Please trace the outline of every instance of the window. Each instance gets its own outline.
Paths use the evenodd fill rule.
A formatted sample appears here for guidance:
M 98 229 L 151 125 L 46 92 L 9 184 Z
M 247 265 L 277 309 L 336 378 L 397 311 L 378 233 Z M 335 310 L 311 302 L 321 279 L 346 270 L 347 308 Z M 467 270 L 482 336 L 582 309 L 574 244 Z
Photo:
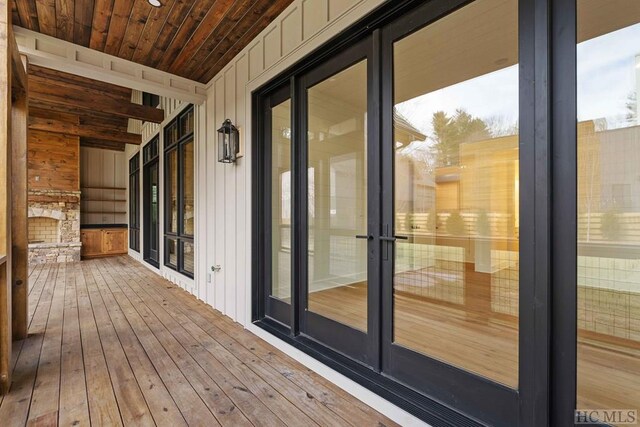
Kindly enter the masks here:
M 160 102 L 160 97 L 157 95 L 145 92 L 143 92 L 143 96 L 142 105 L 156 108 L 159 106 Z
M 144 241 L 143 254 L 144 260 L 155 267 L 159 267 L 159 244 L 160 240 L 159 207 L 159 137 L 155 136 L 148 144 L 143 147 L 143 183 L 144 187 L 143 194 L 144 213 L 143 217 L 144 231 Z
M 164 140 L 165 164 L 164 168 L 165 184 L 165 257 L 164 261 L 165 265 L 193 278 L 194 267 L 194 109 L 191 105 L 173 121 L 165 127 Z
M 140 178 L 140 154 L 136 153 L 129 161 L 129 241 L 130 248 L 138 252 L 140 252 Z

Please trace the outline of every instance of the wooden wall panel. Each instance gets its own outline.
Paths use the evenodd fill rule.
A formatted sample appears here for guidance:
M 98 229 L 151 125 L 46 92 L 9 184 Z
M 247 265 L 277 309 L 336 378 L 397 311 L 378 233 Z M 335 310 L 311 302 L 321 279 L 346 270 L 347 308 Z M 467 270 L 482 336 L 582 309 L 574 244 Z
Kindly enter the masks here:
M 60 134 L 53 134 L 34 130 L 29 133 L 28 150 L 28 180 L 29 188 L 35 190 L 50 190 L 79 191 L 80 187 L 79 174 L 79 138 Z

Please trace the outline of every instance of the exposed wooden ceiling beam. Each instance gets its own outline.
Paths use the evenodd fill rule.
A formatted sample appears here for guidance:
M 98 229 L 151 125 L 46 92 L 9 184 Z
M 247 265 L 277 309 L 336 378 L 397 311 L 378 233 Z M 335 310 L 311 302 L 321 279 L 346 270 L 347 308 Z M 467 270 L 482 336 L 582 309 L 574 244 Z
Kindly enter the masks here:
M 29 93 L 30 99 L 39 100 L 47 103 L 65 107 L 111 114 L 116 116 L 137 119 L 157 123 L 163 122 L 164 117 L 164 111 L 160 109 L 134 104 L 129 101 L 123 101 L 107 94 L 86 90 L 71 89 L 69 85 L 43 81 L 38 78 L 29 76 Z
M 43 119 L 52 119 L 73 124 L 78 125 L 79 123 L 79 115 L 70 113 L 54 111 L 46 108 L 30 106 L 29 113 L 29 117 L 37 117 Z
M 50 116 L 34 113 L 31 112 L 37 109 L 49 111 L 53 115 L 66 113 L 80 118 L 80 124 L 87 123 L 96 123 L 106 127 L 118 129 L 123 131 L 127 130 L 128 119 L 123 117 L 111 116 L 104 113 L 100 113 L 94 112 L 84 109 L 72 107 L 66 107 L 62 105 L 46 103 L 36 99 L 29 99 L 30 111 L 30 115 L 46 118 L 50 118 Z
M 83 147 L 95 148 L 116 151 L 125 151 L 125 144 L 118 143 L 116 142 L 90 138 L 80 138 L 80 146 Z
M 29 129 L 76 136 L 103 140 L 123 144 L 141 144 L 141 137 L 140 135 L 119 131 L 118 130 L 97 125 L 92 125 L 86 124 L 82 125 L 71 123 L 66 121 L 36 117 L 29 117 Z
M 126 118 L 98 112 L 75 108 L 69 108 L 32 99 L 30 103 L 29 115 L 42 118 L 51 118 L 64 121 L 69 121 L 80 125 L 87 124 L 98 124 L 105 127 L 126 131 L 128 126 L 128 119 Z

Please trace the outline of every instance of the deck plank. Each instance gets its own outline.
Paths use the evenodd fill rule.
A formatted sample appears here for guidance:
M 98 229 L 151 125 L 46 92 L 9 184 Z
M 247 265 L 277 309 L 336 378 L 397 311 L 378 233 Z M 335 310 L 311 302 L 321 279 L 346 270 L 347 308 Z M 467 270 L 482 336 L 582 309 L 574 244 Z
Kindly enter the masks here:
M 252 360 L 261 376 L 270 383 L 278 384 L 278 390 L 288 390 L 287 397 L 296 402 L 301 401 L 304 410 L 313 415 L 315 420 L 320 420 L 321 425 L 334 425 L 337 421 L 341 424 L 362 425 L 373 425 L 379 423 L 380 415 L 376 411 L 354 398 L 343 390 L 301 365 L 249 332 L 241 328 L 230 319 L 213 310 L 207 310 L 207 305 L 191 296 L 177 287 L 161 287 L 156 294 L 166 293 L 160 303 L 179 298 L 182 304 L 172 304 L 175 309 L 180 310 L 197 325 L 232 352 L 240 355 L 243 360 Z M 330 409 L 342 419 L 333 418 L 327 419 L 310 408 L 309 404 L 322 406 Z M 136 268 L 134 271 L 139 280 L 149 276 L 149 270 Z M 298 395 L 292 395 L 291 390 L 295 390 Z M 290 380 L 295 386 L 282 380 Z M 144 304 L 151 304 L 148 300 Z
M 91 424 L 116 426 L 123 425 L 114 389 L 118 385 L 120 380 L 116 374 L 113 379 L 115 387 L 112 383 L 93 311 L 82 269 L 78 263 L 73 266 L 76 283 L 76 289 L 83 355 L 83 362 L 84 366 Z M 115 372 L 123 372 L 124 368 Z M 117 347 L 110 350 L 117 351 Z
M 33 283 L 33 286 L 30 286 L 29 297 L 29 305 L 28 309 L 29 321 L 32 322 L 34 318 L 34 314 L 36 309 L 40 304 L 41 298 L 49 296 L 49 293 L 45 293 L 45 285 L 48 281 L 52 270 L 49 266 L 44 266 L 40 271 L 40 272 L 35 280 L 30 279 L 30 283 Z M 57 274 L 57 270 L 53 273 Z M 46 291 L 49 292 L 49 289 Z
M 154 367 L 188 424 L 193 425 L 214 426 L 219 424 L 215 418 L 198 395 L 152 332 L 146 325 L 143 320 L 126 300 L 119 295 L 119 291 L 115 289 L 113 272 L 105 272 L 101 267 L 101 260 L 94 262 L 95 269 L 93 273 L 101 276 L 101 285 L 99 285 L 105 303 L 112 308 L 118 307 L 118 312 L 123 314 L 123 322 L 126 320 Z M 109 286 L 114 286 L 113 290 Z
M 126 321 L 116 307 L 104 302 L 100 291 L 94 264 L 90 263 L 83 263 L 82 268 L 99 334 L 122 419 L 125 425 L 153 425 L 156 417 L 161 417 L 177 426 L 186 424 L 178 409 Z
M 62 333 L 65 291 L 66 265 L 62 264 L 58 269 L 54 286 L 50 310 L 44 335 L 38 368 L 29 411 L 29 422 L 40 424 L 49 419 L 53 413 L 57 413 L 59 405 Z
M 299 407 L 294 405 L 273 386 L 254 371 L 251 360 L 240 359 L 193 322 L 173 304 L 165 304 L 164 309 L 174 318 L 202 345 L 241 381 L 249 391 L 250 391 L 276 414 L 285 424 L 293 426 L 302 424 L 307 425 L 317 425 L 314 419 L 303 411 Z M 291 390 L 281 390 L 287 394 Z M 161 293 L 162 287 L 156 289 Z M 306 406 L 297 401 L 302 407 Z
M 204 345 L 196 340 L 176 319 L 172 317 L 160 306 L 149 300 L 143 301 L 156 315 L 162 324 L 169 329 L 187 351 L 209 375 L 230 399 L 255 426 L 274 426 L 285 425 L 282 421 L 248 389 L 244 385 L 234 374 L 214 356 L 208 352 Z M 162 286 L 154 283 L 156 289 Z
M 124 304 L 133 308 L 141 318 L 145 319 L 146 324 L 171 357 L 203 401 L 216 417 L 222 426 L 249 426 L 253 425 L 236 407 L 217 384 L 187 351 L 174 336 L 175 331 L 169 329 L 160 321 L 156 315 L 133 291 L 129 286 L 125 285 L 130 279 L 113 274 L 117 280 L 112 284 L 120 290 L 112 289 L 120 305 Z M 121 299 L 126 296 L 126 300 Z
M 174 310 L 178 310 L 192 320 L 194 324 L 208 334 L 210 338 L 216 341 L 223 347 L 240 359 L 257 375 L 268 384 L 272 386 L 290 402 L 296 402 L 303 412 L 320 425 L 358 425 L 350 421 L 351 417 L 343 418 L 326 406 L 320 398 L 322 394 L 315 388 L 303 388 L 279 372 L 263 360 L 252 353 L 232 337 L 240 333 L 237 326 L 230 336 L 220 329 L 211 326 L 211 322 L 190 309 L 192 304 L 186 304 L 182 309 L 176 305 L 171 305 Z M 158 294 L 167 288 L 162 287 Z M 149 301 L 143 301 L 147 304 L 153 304 Z
M 64 307 L 61 364 L 61 368 L 59 425 L 64 426 L 88 425 L 90 420 L 86 381 L 80 332 L 79 316 L 76 291 L 76 276 L 74 272 L 74 266 L 70 264 L 67 268 L 67 273 L 65 279 L 65 296 Z
M 129 257 L 125 256 L 77 263 L 30 266 L 30 326 L 28 338 L 16 344 L 13 356 L 14 380 L 10 394 L 0 399 L 0 418 L 2 426 L 110 425 L 150 425 L 297 426 L 302 425 L 361 426 L 376 425 L 393 426 L 392 422 L 214 310 Z

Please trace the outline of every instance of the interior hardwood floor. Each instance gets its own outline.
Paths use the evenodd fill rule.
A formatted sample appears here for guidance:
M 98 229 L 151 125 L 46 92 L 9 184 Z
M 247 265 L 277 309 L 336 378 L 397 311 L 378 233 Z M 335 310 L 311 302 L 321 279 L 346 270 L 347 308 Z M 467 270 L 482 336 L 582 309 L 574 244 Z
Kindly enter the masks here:
M 0 398 L 0 423 L 4 426 L 40 425 L 105 425 L 280 426 L 337 426 L 396 425 L 388 419 L 182 290 L 127 256 L 67 264 L 41 265 L 30 268 L 30 317 L 29 338 L 16 343 L 12 360 L 14 380 L 9 394 Z
M 395 303 L 395 342 L 406 347 L 513 387 L 518 387 L 518 333 L 515 323 L 501 318 L 488 318 L 451 305 L 440 304 L 436 301 L 412 296 L 406 292 L 398 294 Z M 620 342 L 614 343 L 581 336 L 579 340 L 578 383 L 579 387 L 578 404 L 581 408 L 635 408 L 640 410 L 640 349 Z M 356 284 L 310 293 L 310 308 L 315 312 L 361 329 L 366 327 L 366 284 Z

